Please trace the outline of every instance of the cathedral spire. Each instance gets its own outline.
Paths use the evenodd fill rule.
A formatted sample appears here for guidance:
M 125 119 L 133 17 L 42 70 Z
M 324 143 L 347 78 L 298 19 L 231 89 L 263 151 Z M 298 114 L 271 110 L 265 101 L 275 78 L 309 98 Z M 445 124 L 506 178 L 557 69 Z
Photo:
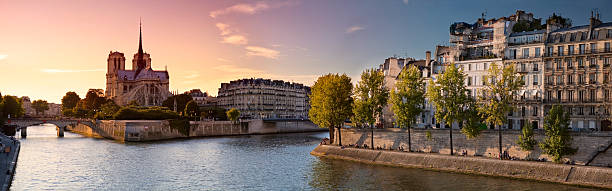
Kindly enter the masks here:
M 140 19 L 139 30 L 139 45 L 138 54 L 143 54 L 142 43 L 142 23 Z

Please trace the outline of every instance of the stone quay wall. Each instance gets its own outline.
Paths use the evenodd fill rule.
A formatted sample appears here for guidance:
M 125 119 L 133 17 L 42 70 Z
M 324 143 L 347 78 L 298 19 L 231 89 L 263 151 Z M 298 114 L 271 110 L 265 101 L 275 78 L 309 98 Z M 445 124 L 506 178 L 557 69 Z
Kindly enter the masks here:
M 576 154 L 570 156 L 566 156 L 564 160 L 569 161 L 573 161 L 577 164 L 583 165 L 602 166 L 612 166 L 612 133 L 608 132 L 582 133 L 580 132 L 571 132 L 573 138 L 572 147 L 579 147 Z M 498 158 L 498 134 L 497 130 L 484 130 L 477 138 L 469 139 L 458 130 L 453 130 L 453 149 L 455 154 L 462 154 L 465 150 L 468 156 L 480 156 L 492 158 Z M 411 147 L 412 151 L 431 153 L 450 154 L 449 129 L 411 129 Z M 374 146 L 395 150 L 401 147 L 408 151 L 408 129 L 389 128 L 387 129 L 374 129 Z M 504 130 L 502 133 L 502 149 L 507 152 L 511 157 L 515 157 L 526 160 L 545 158 L 549 160 L 552 158 L 542 152 L 538 145 L 533 151 L 522 151 L 516 142 L 521 132 L 516 130 Z M 370 146 L 371 140 L 371 129 L 342 129 L 342 145 L 349 145 L 349 144 L 362 146 L 365 144 Z M 535 137 L 538 142 L 542 142 L 545 136 L 543 131 L 535 131 Z M 338 131 L 336 131 L 334 144 L 338 144 Z M 427 136 L 427 131 L 432 135 L 429 139 Z
M 360 162 L 404 167 L 430 169 L 454 172 L 526 179 L 553 182 L 566 184 L 612 188 L 612 168 L 597 167 L 573 165 L 567 165 L 543 162 L 500 160 L 481 157 L 467 157 L 446 155 L 427 153 L 414 153 L 393 151 L 350 148 L 345 148 L 329 145 L 319 145 L 310 153 L 316 156 L 355 161 Z
M 190 121 L 188 126 L 184 131 L 171 127 L 170 122 L 166 120 L 100 120 L 95 122 L 94 128 L 86 124 L 69 125 L 66 130 L 84 135 L 86 136 L 111 139 L 123 142 L 133 142 L 162 140 L 180 138 L 241 135 L 258 134 L 291 133 L 308 132 L 325 131 L 328 129 L 320 128 L 308 120 L 285 121 L 272 121 L 254 120 L 246 121 L 235 124 L 229 121 Z

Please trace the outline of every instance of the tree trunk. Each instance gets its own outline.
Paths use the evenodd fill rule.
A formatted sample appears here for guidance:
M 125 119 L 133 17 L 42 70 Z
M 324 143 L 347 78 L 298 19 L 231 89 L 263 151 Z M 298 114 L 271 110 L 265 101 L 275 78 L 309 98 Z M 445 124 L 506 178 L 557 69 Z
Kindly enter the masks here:
M 498 129 L 499 143 L 499 157 L 501 161 L 502 159 L 502 137 L 501 126 L 498 126 L 496 125 Z
M 453 155 L 453 141 L 452 137 L 453 133 L 452 135 L 453 130 L 452 127 L 452 122 L 449 126 L 449 130 L 450 142 L 450 155 Z
M 338 142 L 339 146 L 342 146 L 341 137 L 341 126 L 338 126 L 338 135 L 339 141 Z
M 411 152 L 411 126 L 408 126 L 408 151 Z
M 374 146 L 374 133 L 373 135 L 374 131 L 373 128 L 374 130 L 374 126 L 372 123 L 371 128 L 371 148 L 374 149 L 375 149 Z
M 330 146 L 334 141 L 334 128 L 332 127 L 329 128 L 330 140 Z

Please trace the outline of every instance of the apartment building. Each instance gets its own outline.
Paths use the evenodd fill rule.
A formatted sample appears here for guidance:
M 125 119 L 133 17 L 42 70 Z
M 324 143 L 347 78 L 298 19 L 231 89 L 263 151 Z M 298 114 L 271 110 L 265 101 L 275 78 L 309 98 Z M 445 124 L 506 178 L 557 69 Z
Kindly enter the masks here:
M 550 32 L 546 37 L 546 49 L 544 57 L 545 66 L 544 71 L 544 111 L 547 112 L 553 105 L 558 104 L 562 105 L 570 115 L 571 121 L 570 127 L 576 130 L 590 129 L 595 130 L 610 130 L 610 105 L 611 101 L 610 94 L 610 65 L 612 54 L 610 47 L 612 40 L 612 22 L 602 23 L 599 19 L 599 13 L 590 16 L 589 25 L 585 25 L 558 29 Z
M 281 80 L 260 79 L 262 78 L 252 79 L 241 79 L 232 81 L 228 83 L 222 83 L 219 89 L 217 99 L 217 106 L 226 109 L 237 108 L 241 113 L 241 118 L 248 119 L 308 119 L 308 113 L 310 106 L 309 101 L 310 87 L 297 83 L 285 82 Z

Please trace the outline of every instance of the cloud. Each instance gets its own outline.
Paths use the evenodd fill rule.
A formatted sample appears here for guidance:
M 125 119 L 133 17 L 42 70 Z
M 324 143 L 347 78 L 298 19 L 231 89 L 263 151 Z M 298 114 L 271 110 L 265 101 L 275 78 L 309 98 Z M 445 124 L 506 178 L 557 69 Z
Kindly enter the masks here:
M 1 60 L 5 59 L 9 56 L 7 55 L 0 54 L 0 60 Z
M 95 72 L 104 71 L 104 69 L 98 69 L 80 70 L 75 70 L 57 69 L 42 69 L 41 72 L 48 73 L 68 73 L 85 72 Z
M 196 73 L 193 73 L 193 74 L 186 76 L 184 76 L 184 78 L 191 79 L 199 77 L 200 75 Z
M 402 0 L 404 4 L 409 4 L 409 0 Z
M 242 67 L 238 67 L 234 65 L 219 65 L 214 67 L 213 68 L 213 69 L 225 72 L 226 73 L 236 73 L 249 75 L 256 74 L 261 74 L 264 72 L 261 70 L 254 69 Z
M 223 9 L 217 10 L 210 12 L 209 16 L 213 18 L 215 18 L 222 15 L 233 13 L 239 13 L 252 15 L 258 12 L 259 11 L 265 10 L 270 8 L 270 6 L 265 2 L 261 2 L 261 1 L 254 4 L 240 3 L 242 4 L 236 4 L 232 6 Z
M 234 78 L 262 78 L 279 80 L 290 81 L 301 83 L 308 85 L 311 85 L 320 75 L 308 75 L 310 74 L 302 75 L 294 75 L 278 74 L 268 73 L 263 70 L 237 66 L 228 64 L 220 65 L 213 67 L 213 69 L 224 73 L 225 77 Z
M 361 26 L 352 26 L 348 28 L 347 28 L 345 32 L 346 33 L 348 34 L 353 33 L 357 31 L 364 30 L 365 28 Z
M 229 29 L 230 25 L 222 23 L 216 23 L 216 27 L 221 31 L 221 35 L 223 36 L 228 35 L 232 33 L 233 32 Z
M 231 61 L 223 58 L 217 58 L 217 61 L 224 62 L 229 62 Z
M 262 47 L 254 46 L 248 46 L 245 48 L 247 51 L 247 56 L 259 56 L 268 58 L 273 59 L 277 59 L 279 55 L 279 51 L 274 50 Z
M 244 36 L 240 35 L 232 35 L 230 36 L 224 37 L 222 42 L 224 43 L 236 45 L 246 45 L 248 43 L 248 39 Z

